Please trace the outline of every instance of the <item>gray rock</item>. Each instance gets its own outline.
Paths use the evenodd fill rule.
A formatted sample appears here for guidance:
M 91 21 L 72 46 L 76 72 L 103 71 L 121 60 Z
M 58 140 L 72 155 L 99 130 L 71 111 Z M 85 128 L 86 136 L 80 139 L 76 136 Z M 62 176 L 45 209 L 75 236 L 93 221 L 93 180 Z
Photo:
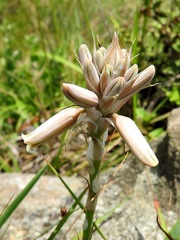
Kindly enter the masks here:
M 169 145 L 168 150 L 169 156 L 170 158 L 175 157 L 174 161 L 178 160 L 179 162 L 180 160 L 180 107 L 173 110 L 172 111 L 168 120 L 168 128 L 167 128 L 169 140 Z
M 110 184 L 103 188 L 99 198 L 97 209 L 96 218 L 103 217 L 114 208 L 116 209 L 101 223 L 100 228 L 108 240 L 141 239 L 154 239 L 159 240 L 163 239 L 163 235 L 156 222 L 156 212 L 153 206 L 153 199 L 156 191 L 152 190 L 152 185 L 155 188 L 159 180 L 157 175 L 151 172 L 150 168 L 145 167 L 143 171 L 136 175 L 136 177 L 132 177 L 134 170 L 132 167 L 134 162 L 130 160 L 123 165 L 115 177 L 111 177 L 116 169 L 110 169 L 106 172 L 102 174 L 101 181 L 103 187 L 108 181 Z M 21 204 L 12 216 L 9 222 L 1 230 L 1 234 L 6 228 L 5 240 L 32 240 L 36 239 L 43 240 L 47 239 L 54 227 L 48 231 L 47 230 L 54 225 L 61 219 L 60 210 L 63 207 L 69 208 L 72 203 L 72 199 L 57 177 L 47 176 L 43 176 L 32 191 L 28 195 Z M 1 183 L 0 188 L 0 212 L 4 208 L 13 194 L 17 195 L 33 176 L 32 174 L 25 175 L 23 174 L 1 174 L 0 179 Z M 55 239 L 72 239 L 78 232 L 82 230 L 83 216 L 83 212 L 78 209 L 72 216 Z M 79 193 L 84 188 L 86 183 L 84 179 L 72 177 L 70 178 L 64 177 L 65 180 L 75 193 Z M 171 210 L 166 208 L 163 212 L 165 218 L 170 227 L 176 222 L 177 214 Z M 102 239 L 96 231 L 93 235 L 93 240 Z M 40 237 L 40 234 L 46 231 L 48 232 Z M 165 191 L 164 187 L 161 192 Z M 84 198 L 83 203 L 86 202 Z M 63 237 L 65 233 L 65 238 Z
M 34 240 L 38 236 L 45 231 L 50 227 L 56 224 L 61 218 L 61 208 L 67 207 L 68 208 L 72 202 L 72 198 L 70 197 L 69 193 L 57 177 L 51 176 L 42 176 L 34 188 L 33 188 L 13 214 L 10 220 L 0 231 L 0 240 L 4 230 L 6 233 L 3 239 L 8 240 Z M 29 181 L 33 178 L 34 174 L 22 174 L 15 173 L 11 174 L 0 174 L 0 212 L 2 212 L 13 195 L 13 199 L 17 196 L 20 191 L 26 186 Z M 69 178 L 65 177 L 64 179 L 74 192 L 78 193 L 80 191 L 84 188 L 83 184 L 84 180 L 81 180 L 74 177 Z M 47 239 L 47 236 L 49 236 L 49 231 L 48 233 L 37 239 Z M 72 217 L 72 222 L 74 219 Z M 62 231 L 60 234 L 62 235 Z
M 172 111 L 168 120 L 168 129 L 167 127 L 168 135 L 168 144 L 169 142 L 168 149 L 168 154 L 169 162 L 167 162 L 172 164 L 173 173 L 175 182 L 176 181 L 180 181 L 180 108 L 177 108 Z
M 164 176 L 167 180 L 167 183 L 172 190 L 172 197 L 174 202 L 180 201 L 180 148 L 180 108 L 179 108 L 172 110 L 172 111 L 168 119 L 167 132 L 167 136 L 163 137 L 162 142 L 161 140 L 157 146 L 157 151 L 156 153 L 160 160 L 160 163 L 158 167 L 160 176 Z

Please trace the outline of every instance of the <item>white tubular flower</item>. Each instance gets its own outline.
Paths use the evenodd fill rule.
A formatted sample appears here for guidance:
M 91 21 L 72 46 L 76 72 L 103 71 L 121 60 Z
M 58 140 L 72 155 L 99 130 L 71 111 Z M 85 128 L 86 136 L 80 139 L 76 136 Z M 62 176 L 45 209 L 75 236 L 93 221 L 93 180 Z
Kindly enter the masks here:
M 142 134 L 134 122 L 134 121 L 127 117 L 122 116 L 117 114 L 113 114 L 111 118 L 113 122 L 115 127 L 120 134 L 123 139 L 133 153 L 140 161 L 146 165 L 153 167 L 154 167 L 158 164 L 158 160 L 153 152 L 151 148 Z
M 55 115 L 41 125 L 32 132 L 31 133 L 26 135 L 22 134 L 22 138 L 23 138 L 25 144 L 27 144 L 27 150 L 28 152 L 31 148 L 43 143 L 49 140 L 50 139 L 55 137 L 59 135 L 76 123 L 78 116 L 83 112 L 83 108 L 66 108 Z

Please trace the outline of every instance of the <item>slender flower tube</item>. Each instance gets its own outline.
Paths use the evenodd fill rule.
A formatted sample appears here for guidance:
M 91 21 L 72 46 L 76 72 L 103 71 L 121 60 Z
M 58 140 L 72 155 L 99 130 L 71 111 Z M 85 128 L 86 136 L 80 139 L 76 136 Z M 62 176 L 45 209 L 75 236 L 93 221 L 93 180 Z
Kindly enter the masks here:
M 66 108 L 55 115 L 41 125 L 32 132 L 31 133 L 26 135 L 22 134 L 22 138 L 23 138 L 25 144 L 27 144 L 27 150 L 28 152 L 31 148 L 43 143 L 52 138 L 57 136 L 69 128 L 76 123 L 78 116 L 83 112 L 83 108 Z
M 158 160 L 154 153 L 142 134 L 134 122 L 130 118 L 122 116 L 117 114 L 113 114 L 111 118 L 113 122 L 115 127 L 120 134 L 123 139 L 133 153 L 140 161 L 146 165 L 153 167 L 157 165 L 158 164 Z

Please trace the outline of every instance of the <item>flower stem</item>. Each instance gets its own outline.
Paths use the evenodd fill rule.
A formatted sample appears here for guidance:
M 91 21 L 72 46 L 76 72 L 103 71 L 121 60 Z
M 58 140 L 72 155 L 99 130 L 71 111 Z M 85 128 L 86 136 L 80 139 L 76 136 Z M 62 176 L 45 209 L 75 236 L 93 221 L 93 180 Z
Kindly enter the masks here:
M 85 221 L 83 227 L 83 240 L 91 240 L 92 236 L 93 228 L 93 221 L 94 215 L 96 208 L 98 197 L 98 193 L 100 188 L 99 179 L 99 173 L 101 162 L 101 160 L 95 160 L 94 162 L 93 160 L 92 170 L 91 168 L 89 174 L 90 179 L 89 184 L 89 190 L 86 205 L 86 216 Z

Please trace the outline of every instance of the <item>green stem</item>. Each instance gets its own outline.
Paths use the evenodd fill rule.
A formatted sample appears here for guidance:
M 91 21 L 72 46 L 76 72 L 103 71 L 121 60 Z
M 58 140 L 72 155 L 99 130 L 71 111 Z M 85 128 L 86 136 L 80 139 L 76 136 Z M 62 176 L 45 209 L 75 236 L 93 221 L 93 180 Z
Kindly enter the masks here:
M 90 176 L 89 189 L 88 196 L 86 204 L 86 217 L 83 228 L 84 228 L 83 233 L 83 240 L 89 240 L 92 238 L 93 226 L 93 222 L 94 214 L 96 209 L 98 196 L 99 188 L 99 173 L 101 162 L 101 160 L 96 160 L 94 161 L 93 162 L 93 174 L 91 170 L 90 172 Z

